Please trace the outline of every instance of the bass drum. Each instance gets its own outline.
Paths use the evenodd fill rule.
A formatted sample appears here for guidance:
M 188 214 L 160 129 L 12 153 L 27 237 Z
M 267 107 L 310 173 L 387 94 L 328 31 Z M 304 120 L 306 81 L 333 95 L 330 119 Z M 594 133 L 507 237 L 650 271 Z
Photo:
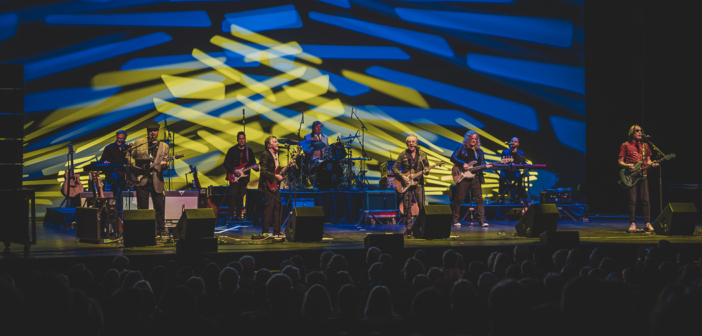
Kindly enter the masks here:
M 344 178 L 344 172 L 339 162 L 332 160 L 326 160 L 319 163 L 315 168 L 315 172 L 316 176 L 315 181 L 315 187 L 321 190 L 334 190 L 338 189 L 343 182 Z

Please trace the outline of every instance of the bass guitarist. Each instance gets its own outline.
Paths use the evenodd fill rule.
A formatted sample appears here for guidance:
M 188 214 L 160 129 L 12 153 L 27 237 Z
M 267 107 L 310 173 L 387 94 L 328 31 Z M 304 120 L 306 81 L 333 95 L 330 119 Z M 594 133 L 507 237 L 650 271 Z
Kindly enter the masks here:
M 278 155 L 279 145 L 276 136 L 269 136 L 264 140 L 265 149 L 259 160 L 261 169 L 258 190 L 262 192 L 264 208 L 262 228 L 262 235 L 266 237 L 270 236 L 270 227 L 273 226 L 273 234 L 277 237 L 281 237 L 281 223 L 282 205 L 279 187 L 280 182 L 283 180 L 283 176 L 275 172 L 280 166 Z M 295 163 L 292 159 L 289 164 Z M 270 188 L 271 184 L 275 188 Z
M 644 167 L 651 161 L 650 157 L 652 154 L 651 147 L 643 141 L 643 129 L 638 125 L 633 125 L 628 132 L 628 136 L 629 140 L 621 145 L 618 162 L 620 167 L 631 169 L 639 162 L 643 162 Z M 632 187 L 628 188 L 628 198 L 629 196 L 628 209 L 630 222 L 629 233 L 636 233 L 635 213 L 637 198 L 641 198 L 645 225 L 644 229 L 647 233 L 653 231 L 650 221 L 650 207 L 648 185 L 648 181 L 644 179 Z M 653 163 L 651 167 L 657 167 L 659 163 Z
M 428 169 L 429 165 L 427 155 L 418 149 L 417 138 L 415 135 L 409 135 L 406 139 L 407 149 L 398 155 L 396 162 L 393 166 L 392 171 L 399 178 L 410 171 L 421 172 L 425 175 L 429 173 Z M 403 215 L 406 228 L 405 235 L 412 236 L 412 224 L 413 226 L 411 206 L 413 197 L 420 211 L 424 205 L 425 195 L 423 186 L 424 182 L 424 178 L 420 174 L 419 179 L 420 179 L 413 190 L 409 190 L 402 194 L 403 206 L 405 210 Z M 404 176 L 406 184 L 410 183 L 409 178 Z
M 237 144 L 229 149 L 227 153 L 223 164 L 228 174 L 234 177 L 235 182 L 230 182 L 229 195 L 230 193 L 229 206 L 228 221 L 235 220 L 243 220 L 242 215 L 242 210 L 244 205 L 243 200 L 246 194 L 247 186 L 250 180 L 250 172 L 242 172 L 243 169 L 253 166 L 252 170 L 259 171 L 253 150 L 246 145 L 246 136 L 244 132 L 238 132 L 237 137 Z
M 460 206 L 468 191 L 470 191 L 476 202 L 476 209 L 478 216 L 480 226 L 485 227 L 489 226 L 485 218 L 484 207 L 484 203 L 482 195 L 482 183 L 484 183 L 484 177 L 482 171 L 478 170 L 473 178 L 465 178 L 459 181 L 456 186 L 452 201 L 453 225 L 460 225 L 459 217 L 460 213 Z M 468 164 L 476 160 L 476 166 L 485 164 L 485 169 L 491 168 L 491 164 L 485 163 L 484 156 L 484 152 L 480 147 L 480 136 L 473 130 L 467 132 L 461 145 L 455 150 L 450 159 L 452 163 L 462 171 L 468 170 L 471 166 Z
M 130 164 L 133 165 L 132 172 L 136 175 L 143 176 L 137 181 L 135 181 L 135 186 L 137 197 L 137 205 L 138 209 L 149 209 L 149 196 L 151 197 L 156 215 L 155 222 L 157 233 L 161 234 L 166 233 L 165 222 L 165 207 L 164 184 L 163 170 L 168 167 L 167 159 L 169 148 L 168 144 L 158 141 L 157 138 L 159 133 L 160 125 L 155 122 L 150 122 L 147 126 L 147 139 L 143 138 L 136 140 L 130 151 Z M 136 160 L 152 162 L 144 167 L 134 167 Z

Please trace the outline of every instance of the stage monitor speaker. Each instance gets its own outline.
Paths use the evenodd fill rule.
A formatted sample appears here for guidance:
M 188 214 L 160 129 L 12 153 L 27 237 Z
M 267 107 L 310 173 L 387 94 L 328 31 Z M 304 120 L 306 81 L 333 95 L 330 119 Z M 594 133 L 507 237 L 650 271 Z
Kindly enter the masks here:
M 287 240 L 292 242 L 305 241 L 321 241 L 323 237 L 324 223 L 324 212 L 323 207 L 319 206 L 314 207 L 299 207 L 295 208 L 285 229 L 285 235 Z
M 181 218 L 184 209 L 198 209 L 198 203 L 199 191 L 176 190 L 178 191 L 165 191 L 165 220 L 176 220 Z
M 450 237 L 453 217 L 452 211 L 450 205 L 425 205 L 420 211 L 414 223 L 412 230 L 414 237 L 421 239 L 442 239 Z
M 569 249 L 577 248 L 579 245 L 579 231 L 546 231 L 540 234 L 540 240 L 541 244 L 554 247 L 555 248 L 560 249 L 564 248 Z
M 559 217 L 558 207 L 554 204 L 538 204 L 530 206 L 524 215 L 518 222 L 515 227 L 518 236 L 527 237 L 539 237 L 544 232 L 551 232 L 557 230 L 557 224 Z
M 155 210 L 123 210 L 123 241 L 124 247 L 155 246 L 157 241 L 155 240 L 156 234 Z
M 205 208 L 203 209 L 185 209 L 182 214 L 173 233 L 175 239 L 179 239 L 214 238 L 214 233 L 216 218 L 213 208 Z
M 695 224 L 697 213 L 694 203 L 669 203 L 663 211 L 652 224 L 654 230 L 657 235 L 693 235 L 695 232 Z
M 99 209 L 98 208 L 82 207 L 76 207 L 76 231 L 77 237 L 81 242 L 94 243 L 99 243 L 101 236 L 101 225 Z
M 404 248 L 404 235 L 400 233 L 387 233 L 385 234 L 367 234 L 364 239 L 364 248 L 367 250 L 372 247 L 376 247 L 380 249 L 382 253 L 387 253 L 393 255 L 399 255 Z

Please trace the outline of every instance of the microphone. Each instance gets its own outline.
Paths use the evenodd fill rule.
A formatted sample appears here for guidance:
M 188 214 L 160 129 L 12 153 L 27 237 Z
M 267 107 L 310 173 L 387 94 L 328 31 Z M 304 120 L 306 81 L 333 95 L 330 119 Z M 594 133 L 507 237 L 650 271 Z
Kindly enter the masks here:
M 301 123 L 304 124 L 304 110 L 302 113 L 302 119 Z
M 642 138 L 651 138 L 651 136 L 650 135 L 642 134 Z

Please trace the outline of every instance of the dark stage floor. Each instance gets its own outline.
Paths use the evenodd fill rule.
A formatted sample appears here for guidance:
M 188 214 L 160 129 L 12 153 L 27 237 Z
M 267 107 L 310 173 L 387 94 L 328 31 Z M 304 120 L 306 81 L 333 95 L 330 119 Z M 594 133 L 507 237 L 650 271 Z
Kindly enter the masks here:
M 251 235 L 261 233 L 260 227 L 253 227 L 250 222 L 243 225 L 226 225 L 217 226 L 216 233 L 219 237 L 219 253 L 242 253 L 298 251 L 331 249 L 336 250 L 363 250 L 365 235 L 372 233 L 401 233 L 405 231 L 404 225 L 372 225 L 367 226 L 328 224 L 324 226 L 324 241 L 309 243 L 301 242 L 283 242 L 271 240 L 252 240 Z M 23 245 L 12 244 L 10 253 L 0 254 L 0 259 L 9 258 L 47 258 L 134 255 L 167 255 L 176 253 L 175 244 L 166 243 L 151 247 L 125 248 L 118 242 L 103 244 L 90 244 L 77 241 L 75 230 L 61 230 L 48 226 L 37 226 L 37 245 L 32 245 L 28 255 L 23 255 Z M 695 236 L 663 236 L 641 233 L 631 234 L 626 232 L 629 221 L 625 218 L 592 218 L 587 222 L 559 220 L 558 231 L 579 231 L 581 244 L 653 244 L 664 238 L 674 243 L 689 244 L 698 244 L 702 242 L 699 232 L 702 232 L 702 225 L 697 224 Z M 461 227 L 453 226 L 451 237 L 447 239 L 430 240 L 409 238 L 405 238 L 405 248 L 414 249 L 481 246 L 485 247 L 505 246 L 517 244 L 539 244 L 539 238 L 528 238 L 516 236 L 514 221 L 490 222 L 490 227 L 486 228 L 470 225 L 467 221 Z

